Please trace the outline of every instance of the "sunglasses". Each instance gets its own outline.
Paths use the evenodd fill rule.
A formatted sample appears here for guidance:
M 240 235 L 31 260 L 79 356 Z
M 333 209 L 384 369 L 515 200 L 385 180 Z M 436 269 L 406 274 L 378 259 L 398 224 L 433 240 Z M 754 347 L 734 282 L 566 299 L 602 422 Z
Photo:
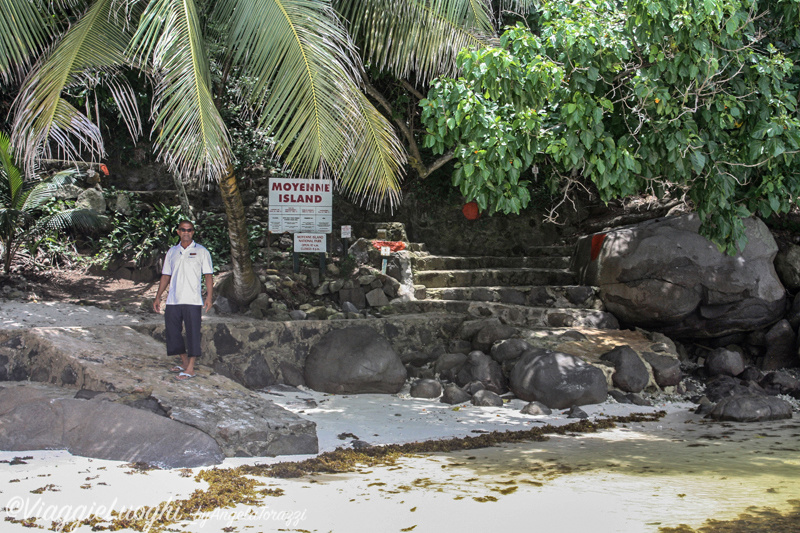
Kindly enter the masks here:
M 193 228 L 189 229 L 182 228 L 178 228 L 178 231 L 183 232 L 194 232 L 194 230 Z

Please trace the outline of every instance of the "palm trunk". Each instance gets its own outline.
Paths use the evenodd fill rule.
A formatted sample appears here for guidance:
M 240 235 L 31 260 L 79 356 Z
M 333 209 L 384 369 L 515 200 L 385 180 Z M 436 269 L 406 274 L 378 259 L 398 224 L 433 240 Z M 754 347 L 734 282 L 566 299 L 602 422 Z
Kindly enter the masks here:
M 172 173 L 173 180 L 180 200 L 182 213 L 184 217 L 191 221 L 194 221 L 194 214 L 188 199 L 185 187 L 180 177 L 174 173 Z
M 226 176 L 218 182 L 227 217 L 228 230 L 231 249 L 232 275 L 232 293 L 228 295 L 236 304 L 242 306 L 248 304 L 257 297 L 261 290 L 261 284 L 259 278 L 255 274 L 250 256 L 250 251 L 244 207 L 232 164 L 227 169 Z

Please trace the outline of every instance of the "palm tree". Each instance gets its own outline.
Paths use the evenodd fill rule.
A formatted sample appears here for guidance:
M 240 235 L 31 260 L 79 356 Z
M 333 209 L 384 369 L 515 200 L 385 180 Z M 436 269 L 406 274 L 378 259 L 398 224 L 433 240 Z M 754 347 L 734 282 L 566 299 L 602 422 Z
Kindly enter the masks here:
M 373 208 L 399 202 L 399 182 L 406 154 L 390 122 L 375 108 L 362 91 L 364 77 L 362 61 L 344 25 L 326 0 L 147 0 L 62 0 L 73 11 L 81 14 L 57 40 L 28 0 L 0 0 L 0 75 L 7 80 L 47 43 L 55 40 L 55 46 L 37 62 L 24 81 L 14 105 L 13 139 L 26 169 L 31 169 L 37 159 L 58 151 L 61 158 L 100 157 L 104 150 L 100 130 L 93 121 L 63 98 L 64 89 L 83 84 L 88 72 L 108 86 L 132 135 L 142 131 L 133 92 L 122 74 L 127 67 L 142 70 L 153 80 L 152 119 L 156 152 L 173 172 L 184 178 L 200 176 L 219 183 L 228 218 L 234 273 L 234 299 L 243 303 L 255 297 L 260 287 L 249 260 L 244 211 L 233 168 L 229 136 L 214 101 L 206 39 L 211 39 L 223 49 L 227 73 L 232 68 L 255 81 L 243 97 L 275 141 L 277 153 L 295 174 L 311 177 L 334 177 L 342 190 Z M 338 7 L 352 22 L 353 33 L 369 63 L 404 76 L 413 73 L 422 81 L 452 71 L 456 51 L 462 47 L 482 44 L 492 35 L 490 2 L 459 0 L 380 0 L 342 0 Z M 394 121 L 408 139 L 402 123 Z
M 87 209 L 70 209 L 47 215 L 41 215 L 38 210 L 54 197 L 59 188 L 74 181 L 75 169 L 60 172 L 47 179 L 35 181 L 24 180 L 20 171 L 14 163 L 9 137 L 0 131 L 0 259 L 2 259 L 4 273 L 8 274 L 14 258 L 21 245 L 45 230 L 73 228 L 89 231 L 101 225 L 100 217 Z

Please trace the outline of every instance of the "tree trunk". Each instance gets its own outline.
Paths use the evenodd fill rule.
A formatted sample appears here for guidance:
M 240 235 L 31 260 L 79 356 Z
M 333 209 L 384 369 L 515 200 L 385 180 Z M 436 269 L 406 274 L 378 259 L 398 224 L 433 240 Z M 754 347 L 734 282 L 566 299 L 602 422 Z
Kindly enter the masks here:
M 239 306 L 247 305 L 257 297 L 261 290 L 261 283 L 254 271 L 250 255 L 247 227 L 243 203 L 232 165 L 229 165 L 225 177 L 219 181 L 221 197 L 223 201 L 227 217 L 228 231 L 231 248 L 232 276 L 232 292 L 226 296 Z
M 177 190 L 181 205 L 181 210 L 184 217 L 191 221 L 194 221 L 194 214 L 188 199 L 185 187 L 180 177 L 174 173 L 172 173 L 173 181 Z

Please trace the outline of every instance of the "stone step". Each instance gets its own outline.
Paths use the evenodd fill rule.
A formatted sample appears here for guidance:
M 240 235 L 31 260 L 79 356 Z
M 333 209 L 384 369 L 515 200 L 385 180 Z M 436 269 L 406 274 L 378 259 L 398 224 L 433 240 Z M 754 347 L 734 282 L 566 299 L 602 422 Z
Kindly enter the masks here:
M 423 253 L 428 253 L 428 249 L 426 243 L 414 243 L 410 242 L 407 246 L 407 250 L 412 252 Z
M 461 270 L 495 268 L 531 268 L 564 269 L 569 268 L 571 259 L 567 256 L 550 256 L 546 255 L 518 257 L 474 256 L 446 256 L 425 255 L 412 257 L 412 267 L 420 271 L 443 270 Z
M 424 285 L 428 288 L 492 286 L 522 286 L 545 285 L 567 285 L 574 284 L 577 279 L 573 271 L 565 269 L 509 268 L 482 269 L 464 270 L 464 269 L 419 271 L 415 273 L 415 283 Z
M 550 328 L 581 327 L 603 329 L 619 329 L 617 318 L 608 312 L 590 309 L 534 307 L 494 302 L 483 302 L 444 300 L 413 300 L 415 301 L 396 302 L 384 309 L 388 313 L 402 314 L 431 313 L 449 313 L 465 315 L 477 318 L 485 318 L 496 317 L 506 324 L 531 328 Z
M 572 285 L 565 286 L 524 286 L 504 287 L 500 286 L 476 287 L 426 288 L 424 299 L 444 300 L 495 302 L 536 307 L 603 309 L 603 305 L 598 296 L 599 289 L 595 287 Z

